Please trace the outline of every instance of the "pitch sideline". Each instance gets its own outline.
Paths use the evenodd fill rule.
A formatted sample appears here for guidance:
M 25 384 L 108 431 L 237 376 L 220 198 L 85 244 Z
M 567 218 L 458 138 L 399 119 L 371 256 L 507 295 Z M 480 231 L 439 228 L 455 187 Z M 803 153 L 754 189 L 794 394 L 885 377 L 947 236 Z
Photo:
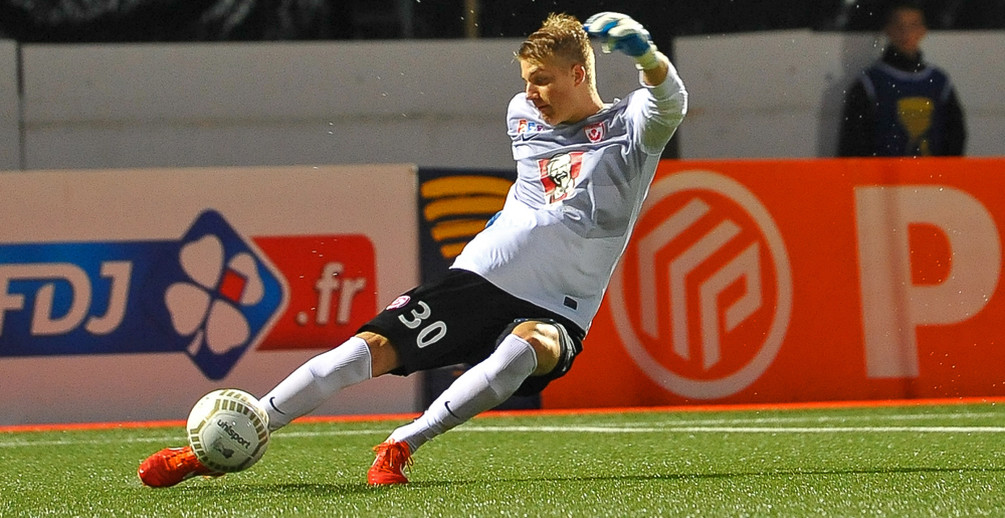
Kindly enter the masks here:
M 916 399 L 768 403 L 718 404 L 669 406 L 568 409 L 500 410 L 483 413 L 478 417 L 488 417 L 586 415 L 603 415 L 633 413 L 697 413 L 747 411 L 807 410 L 822 409 L 943 406 L 1005 403 L 1005 397 L 966 397 L 962 398 L 938 398 Z M 0 425 L 0 433 L 44 432 L 51 431 L 75 431 L 167 427 L 184 427 L 185 419 L 168 420 L 76 423 L 63 423 Z M 320 416 L 307 416 L 299 418 L 295 422 L 313 423 L 334 422 L 394 421 L 414 419 L 420 413 Z

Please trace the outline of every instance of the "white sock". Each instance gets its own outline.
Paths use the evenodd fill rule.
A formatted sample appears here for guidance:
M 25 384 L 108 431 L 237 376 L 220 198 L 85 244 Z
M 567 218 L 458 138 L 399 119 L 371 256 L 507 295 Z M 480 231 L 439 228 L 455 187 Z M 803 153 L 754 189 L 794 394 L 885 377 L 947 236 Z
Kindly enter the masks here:
M 274 431 L 288 424 L 294 419 L 313 410 L 338 391 L 346 387 L 371 378 L 371 357 L 369 349 L 365 341 L 358 337 L 353 337 L 342 344 L 309 360 L 299 367 L 261 399 L 270 419 L 269 425 L 270 431 Z
M 537 367 L 537 358 L 533 347 L 526 341 L 514 335 L 508 335 L 490 356 L 457 378 L 430 406 L 421 416 L 411 423 L 398 428 L 391 434 L 390 439 L 406 442 L 413 453 L 424 444 L 439 435 L 465 422 L 481 412 L 491 409 L 508 399 Z

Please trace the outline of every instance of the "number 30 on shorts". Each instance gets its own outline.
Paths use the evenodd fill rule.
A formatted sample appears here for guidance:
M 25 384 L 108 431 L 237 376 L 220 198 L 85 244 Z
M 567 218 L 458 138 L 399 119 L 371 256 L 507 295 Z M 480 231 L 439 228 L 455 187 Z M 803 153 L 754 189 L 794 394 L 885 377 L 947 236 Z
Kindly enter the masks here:
M 416 301 L 419 307 L 411 310 L 411 319 L 405 315 L 398 315 L 399 321 L 408 328 L 414 330 L 424 325 L 418 333 L 416 340 L 416 345 L 420 348 L 424 348 L 437 342 L 443 338 L 447 332 L 447 327 L 446 323 L 440 320 L 427 324 L 426 320 L 433 316 L 429 307 L 424 301 Z

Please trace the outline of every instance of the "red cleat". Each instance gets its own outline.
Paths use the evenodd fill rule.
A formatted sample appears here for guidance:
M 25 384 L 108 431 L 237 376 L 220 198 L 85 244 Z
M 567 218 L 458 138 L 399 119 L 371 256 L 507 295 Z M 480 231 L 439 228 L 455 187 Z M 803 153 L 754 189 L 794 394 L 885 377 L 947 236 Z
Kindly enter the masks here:
M 412 464 L 410 448 L 407 443 L 388 440 L 372 448 L 376 454 L 376 458 L 367 475 L 369 485 L 376 486 L 403 484 L 409 482 L 402 470 Z
M 189 478 L 200 475 L 213 476 L 219 476 L 224 473 L 215 471 L 205 466 L 197 459 L 190 446 L 178 448 L 166 448 L 155 453 L 146 459 L 138 468 L 138 475 L 143 484 L 150 487 L 168 487 L 173 486 Z

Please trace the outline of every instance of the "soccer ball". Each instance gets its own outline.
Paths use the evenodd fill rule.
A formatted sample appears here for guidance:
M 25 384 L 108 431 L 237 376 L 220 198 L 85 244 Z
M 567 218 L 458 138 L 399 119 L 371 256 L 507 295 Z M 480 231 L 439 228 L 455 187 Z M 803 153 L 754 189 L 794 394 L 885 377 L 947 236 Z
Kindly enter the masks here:
M 268 415 L 257 399 L 246 392 L 235 389 L 220 389 L 206 394 L 194 406 L 189 415 L 186 426 L 189 443 L 198 460 L 211 469 L 222 472 L 236 472 L 246 469 L 258 461 L 265 453 L 269 441 Z

